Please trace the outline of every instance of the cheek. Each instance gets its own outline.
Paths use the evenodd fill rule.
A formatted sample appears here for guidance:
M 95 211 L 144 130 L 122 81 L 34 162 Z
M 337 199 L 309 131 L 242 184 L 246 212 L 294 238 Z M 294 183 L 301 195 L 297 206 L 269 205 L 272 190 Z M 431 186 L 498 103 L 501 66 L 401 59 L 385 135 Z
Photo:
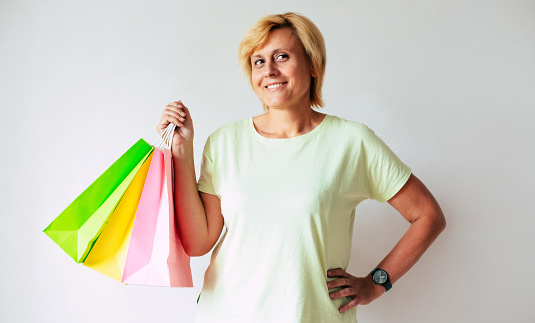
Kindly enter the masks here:
M 256 89 L 258 87 L 261 85 L 262 81 L 263 78 L 261 74 L 257 72 L 256 74 L 253 70 L 253 74 L 252 72 L 251 77 L 252 83 Z
M 311 83 L 311 78 L 310 71 L 308 70 L 302 70 L 301 72 L 300 70 L 300 75 L 299 79 L 300 81 L 300 85 L 303 87 L 309 88 Z

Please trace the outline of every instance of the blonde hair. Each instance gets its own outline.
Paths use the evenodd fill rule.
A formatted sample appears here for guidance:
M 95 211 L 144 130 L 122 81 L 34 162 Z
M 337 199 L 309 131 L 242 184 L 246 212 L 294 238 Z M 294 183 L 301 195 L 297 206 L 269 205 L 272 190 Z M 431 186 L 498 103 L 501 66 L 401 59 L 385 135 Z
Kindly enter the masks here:
M 325 72 L 326 60 L 326 50 L 323 36 L 315 24 L 307 17 L 291 12 L 281 14 L 269 15 L 258 20 L 245 34 L 238 48 L 238 56 L 240 67 L 246 74 L 253 89 L 251 57 L 256 50 L 262 48 L 267 41 L 269 35 L 272 30 L 284 28 L 290 28 L 296 38 L 302 46 L 306 57 L 310 63 L 315 72 L 316 76 L 311 78 L 310 93 L 310 102 L 312 107 L 323 107 L 324 103 L 322 97 L 322 85 Z M 264 110 L 270 109 L 262 102 Z

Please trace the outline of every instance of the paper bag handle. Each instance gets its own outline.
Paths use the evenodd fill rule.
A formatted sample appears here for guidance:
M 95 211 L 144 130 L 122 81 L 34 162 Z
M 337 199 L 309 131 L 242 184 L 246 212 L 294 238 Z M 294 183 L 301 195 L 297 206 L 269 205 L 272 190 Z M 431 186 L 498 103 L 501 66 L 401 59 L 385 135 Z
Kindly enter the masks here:
M 172 142 L 176 125 L 172 123 L 169 123 L 169 124 L 165 130 L 165 131 L 160 134 L 160 136 L 154 145 L 154 147 L 161 149 L 161 150 L 166 149 L 171 150 Z

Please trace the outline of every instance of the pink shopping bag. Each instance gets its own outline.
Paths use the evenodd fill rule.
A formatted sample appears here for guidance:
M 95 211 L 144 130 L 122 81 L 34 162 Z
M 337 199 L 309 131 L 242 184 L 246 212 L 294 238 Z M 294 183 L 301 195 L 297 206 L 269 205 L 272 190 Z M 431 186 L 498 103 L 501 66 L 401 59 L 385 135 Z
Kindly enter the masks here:
M 175 220 L 173 197 L 174 191 L 173 187 L 174 179 L 174 172 L 173 161 L 170 150 L 164 148 L 164 163 L 165 165 L 167 190 L 169 203 L 169 228 L 170 250 L 169 256 L 167 260 L 170 272 L 170 282 L 172 287 L 193 287 L 191 270 L 190 265 L 190 258 L 186 253 L 180 240 L 178 233 L 178 225 Z
M 175 222 L 173 199 L 173 169 L 170 151 L 164 148 L 165 153 L 159 149 L 155 148 L 143 190 L 139 202 L 133 226 L 122 279 L 123 283 L 130 284 L 181 287 L 193 287 L 189 256 L 185 253 L 179 238 Z

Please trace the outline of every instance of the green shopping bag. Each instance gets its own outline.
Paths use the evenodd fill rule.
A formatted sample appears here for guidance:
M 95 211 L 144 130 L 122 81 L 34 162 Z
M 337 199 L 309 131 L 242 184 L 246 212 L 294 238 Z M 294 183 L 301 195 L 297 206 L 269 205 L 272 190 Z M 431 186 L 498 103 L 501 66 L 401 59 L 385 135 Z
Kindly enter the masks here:
M 137 172 L 154 148 L 141 138 L 102 174 L 57 217 L 44 231 L 47 235 L 78 263 L 83 262 L 102 231 L 104 226 Z

